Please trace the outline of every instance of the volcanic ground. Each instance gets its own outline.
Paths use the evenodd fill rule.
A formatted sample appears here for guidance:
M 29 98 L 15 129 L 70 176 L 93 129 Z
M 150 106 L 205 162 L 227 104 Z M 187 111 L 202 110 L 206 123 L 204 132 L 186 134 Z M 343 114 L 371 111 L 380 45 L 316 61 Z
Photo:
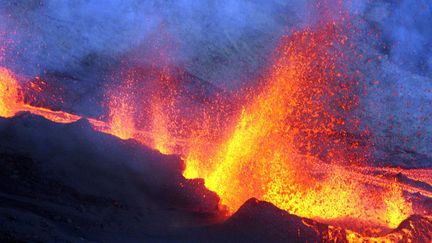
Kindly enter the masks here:
M 252 198 L 244 203 L 233 215 L 226 217 L 218 210 L 218 196 L 205 188 L 202 179 L 187 180 L 182 176 L 184 162 L 174 155 L 163 155 L 132 140 L 122 140 L 116 137 L 95 131 L 85 119 L 71 124 L 58 124 L 28 113 L 22 113 L 13 118 L 0 120 L 0 156 L 2 167 L 0 177 L 1 192 L 0 197 L 1 241 L 48 242 L 114 242 L 118 241 L 139 242 L 237 242 L 241 240 L 250 242 L 323 241 L 337 241 L 342 242 L 363 237 L 351 231 L 290 214 L 269 203 Z M 395 229 L 373 239 L 379 239 L 426 242 L 431 239 L 432 226 L 431 211 L 431 198 L 418 193 L 413 193 L 409 196 L 425 214 L 410 216 Z M 392 178 L 408 188 L 432 194 L 431 182 L 410 176 L 417 170 L 410 170 L 377 168 L 372 171 L 362 171 L 363 175 Z

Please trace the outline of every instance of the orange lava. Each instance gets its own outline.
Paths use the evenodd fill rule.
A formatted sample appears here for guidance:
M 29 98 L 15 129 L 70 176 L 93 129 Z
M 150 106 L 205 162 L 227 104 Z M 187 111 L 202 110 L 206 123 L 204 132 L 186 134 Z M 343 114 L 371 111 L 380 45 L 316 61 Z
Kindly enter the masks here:
M 20 87 L 18 82 L 12 73 L 7 69 L 0 67 L 0 117 L 10 117 L 14 116 L 19 109 L 22 103 L 22 99 L 19 88 Z
M 128 139 L 133 138 L 135 129 L 135 124 L 133 115 L 134 113 L 133 106 L 130 102 L 130 83 L 128 79 L 123 86 L 110 92 L 117 92 L 116 95 L 112 94 L 108 95 L 109 101 L 108 100 L 109 108 L 109 124 L 106 129 L 98 129 L 100 130 L 114 135 L 120 138 L 124 139 Z
M 41 107 L 37 107 L 27 104 L 23 104 L 20 111 L 24 111 L 29 112 L 33 114 L 41 116 L 47 119 L 48 120 L 58 123 L 64 123 L 64 124 L 76 122 L 83 117 L 76 115 L 61 111 L 55 111 L 47 108 Z

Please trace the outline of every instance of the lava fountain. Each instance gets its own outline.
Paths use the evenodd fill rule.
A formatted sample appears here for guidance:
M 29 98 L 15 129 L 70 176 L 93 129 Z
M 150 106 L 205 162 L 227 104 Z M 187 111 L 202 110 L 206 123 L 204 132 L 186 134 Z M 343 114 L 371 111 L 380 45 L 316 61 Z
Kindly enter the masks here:
M 195 151 L 185 156 L 187 165 L 184 175 L 189 178 L 197 177 L 204 178 L 206 186 L 217 193 L 221 198 L 221 203 L 227 206 L 231 212 L 237 210 L 250 196 L 268 201 L 296 215 L 324 220 L 360 220 L 383 226 L 395 227 L 411 213 L 410 203 L 403 198 L 401 189 L 396 186 L 388 188 L 378 188 L 374 185 L 361 183 L 349 170 L 349 166 L 363 164 L 368 152 L 366 146 L 358 147 L 365 132 L 359 131 L 360 140 L 350 134 L 355 127 L 355 119 L 350 120 L 349 115 L 359 101 L 356 92 L 359 82 L 352 76 L 348 75 L 344 63 L 347 59 L 345 48 L 350 48 L 345 29 L 336 23 L 329 23 L 315 30 L 308 30 L 295 33 L 290 37 L 284 38 L 264 86 L 242 110 L 227 139 L 218 145 L 215 153 Z
M 182 100 L 187 94 L 180 88 L 178 78 L 185 74 L 174 71 L 168 67 L 155 68 L 127 77 L 123 85 L 110 96 L 110 107 L 112 133 L 128 138 L 133 138 L 164 153 L 179 153 L 186 162 L 185 178 L 204 178 L 206 186 L 221 197 L 221 206 L 231 213 L 235 211 L 248 199 L 252 197 L 268 201 L 279 207 L 297 215 L 334 223 L 341 222 L 365 226 L 395 227 L 412 213 L 411 203 L 405 200 L 400 186 L 395 182 L 382 183 L 353 171 L 354 166 L 365 165 L 371 147 L 367 142 L 368 131 L 358 127 L 358 121 L 351 115 L 359 103 L 360 84 L 357 71 L 350 70 L 356 57 L 355 48 L 350 42 L 347 22 L 330 21 L 315 28 L 297 32 L 288 37 L 283 38 L 267 76 L 255 90 L 236 94 L 237 98 L 246 102 L 241 106 L 228 106 L 222 101 L 185 104 Z M 142 91 L 151 90 L 143 96 L 138 87 L 143 81 L 138 78 L 143 76 L 152 79 Z M 150 102 L 137 106 L 136 97 L 146 97 Z M 136 112 L 148 116 L 137 118 Z M 146 120 L 148 124 L 137 124 Z M 118 133 L 117 128 L 125 129 Z

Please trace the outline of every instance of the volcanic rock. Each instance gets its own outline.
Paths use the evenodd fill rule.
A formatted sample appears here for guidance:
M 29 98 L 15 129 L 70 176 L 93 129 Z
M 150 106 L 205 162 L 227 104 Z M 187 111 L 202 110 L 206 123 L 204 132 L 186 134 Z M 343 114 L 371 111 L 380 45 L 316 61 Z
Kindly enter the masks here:
M 202 180 L 187 180 L 182 176 L 183 162 L 175 155 L 163 155 L 132 140 L 122 140 L 113 136 L 94 131 L 85 119 L 71 124 L 58 124 L 27 113 L 22 113 L 12 119 L 0 119 L 0 241 L 5 242 L 13 241 L 72 242 L 82 241 L 97 242 L 236 242 L 317 242 L 321 241 L 344 242 L 350 237 L 362 239 L 361 235 L 354 232 L 293 215 L 269 203 L 252 198 L 240 207 L 238 211 L 226 219 L 218 208 L 219 199 L 216 194 L 207 190 Z M 391 239 L 402 240 L 412 239 L 427 242 L 431 240 L 432 224 L 430 217 L 414 215 L 401 223 L 399 227 L 381 238 L 370 238 L 377 240 Z

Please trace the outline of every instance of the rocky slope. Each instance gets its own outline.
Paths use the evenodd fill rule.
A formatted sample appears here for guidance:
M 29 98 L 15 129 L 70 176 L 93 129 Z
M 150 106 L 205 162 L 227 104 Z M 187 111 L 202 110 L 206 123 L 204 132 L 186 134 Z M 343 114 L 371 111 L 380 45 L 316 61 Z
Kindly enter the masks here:
M 93 131 L 85 119 L 72 124 L 57 124 L 27 113 L 23 113 L 12 119 L 0 119 L 0 241 L 51 242 L 185 242 L 232 242 L 245 241 L 249 242 L 332 241 L 344 242 L 348 239 L 361 239 L 362 236 L 351 231 L 292 215 L 266 202 L 250 199 L 234 214 L 226 219 L 218 208 L 218 196 L 204 188 L 202 180 L 185 180 L 181 174 L 184 165 L 180 159 L 175 156 L 167 156 L 138 144 L 131 140 L 126 141 L 104 134 Z M 431 241 L 432 237 L 432 219 L 422 216 L 412 216 L 384 237 L 388 239 L 412 239 L 419 242 Z M 421 187 L 425 188 L 424 182 Z

